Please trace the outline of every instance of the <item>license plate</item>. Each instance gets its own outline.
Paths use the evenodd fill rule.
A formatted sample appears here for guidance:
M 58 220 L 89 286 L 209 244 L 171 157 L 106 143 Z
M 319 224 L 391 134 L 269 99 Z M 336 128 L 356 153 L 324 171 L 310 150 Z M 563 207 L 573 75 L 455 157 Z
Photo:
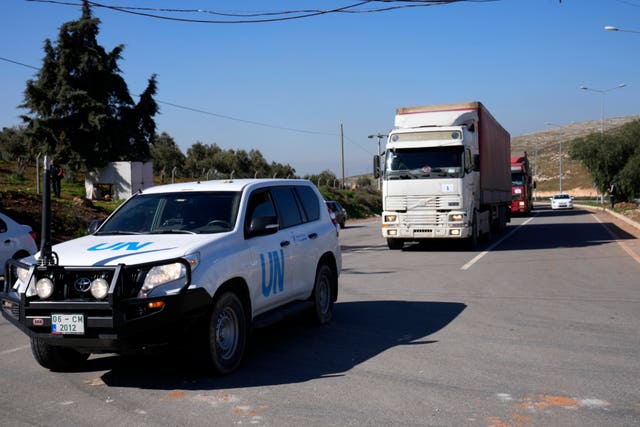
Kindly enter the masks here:
M 52 334 L 72 334 L 79 335 L 84 334 L 84 314 L 51 314 L 51 330 Z

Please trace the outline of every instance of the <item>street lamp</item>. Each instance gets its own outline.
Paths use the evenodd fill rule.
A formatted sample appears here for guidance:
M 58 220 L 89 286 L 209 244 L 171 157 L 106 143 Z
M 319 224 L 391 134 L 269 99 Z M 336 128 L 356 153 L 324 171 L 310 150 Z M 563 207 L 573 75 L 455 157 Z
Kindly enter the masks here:
M 628 32 L 635 33 L 640 33 L 640 31 L 636 30 L 628 29 L 621 29 L 617 27 L 613 26 L 605 26 L 604 29 L 610 31 Z
M 370 139 L 374 138 L 374 137 L 378 139 L 377 144 L 378 142 L 378 156 L 382 155 L 381 154 L 381 139 L 387 137 L 387 136 L 388 135 L 379 133 L 377 134 L 368 135 L 369 140 Z M 381 190 L 382 185 L 381 184 L 381 178 L 382 180 L 381 176 L 378 180 L 378 190 Z
M 627 84 L 621 83 L 614 87 L 607 89 L 603 90 L 595 89 L 584 86 L 580 86 L 580 89 L 583 90 L 596 92 L 602 94 L 601 120 L 601 132 L 603 142 L 604 140 L 605 114 L 605 97 L 606 93 L 616 89 L 625 87 Z

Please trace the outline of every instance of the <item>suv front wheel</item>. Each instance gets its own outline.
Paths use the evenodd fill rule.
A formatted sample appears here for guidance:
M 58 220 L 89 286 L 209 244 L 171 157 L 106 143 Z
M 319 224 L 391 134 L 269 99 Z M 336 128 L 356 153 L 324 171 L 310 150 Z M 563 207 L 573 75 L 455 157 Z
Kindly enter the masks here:
M 246 346 L 248 328 L 244 308 L 238 296 L 232 292 L 225 292 L 217 298 L 212 309 L 207 331 L 209 356 L 213 369 L 220 374 L 227 374 L 232 372 L 240 365 Z
M 41 339 L 33 337 L 31 339 L 31 347 L 32 353 L 37 362 L 43 367 L 52 371 L 63 372 L 73 371 L 79 369 L 84 362 L 89 358 L 90 354 L 80 352 L 71 348 L 65 347 L 53 346 L 46 343 Z

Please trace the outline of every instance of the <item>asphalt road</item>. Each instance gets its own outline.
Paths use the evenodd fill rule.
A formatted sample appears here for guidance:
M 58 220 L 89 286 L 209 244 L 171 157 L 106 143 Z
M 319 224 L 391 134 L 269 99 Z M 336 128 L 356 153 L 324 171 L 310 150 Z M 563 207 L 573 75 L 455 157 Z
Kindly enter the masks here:
M 379 235 L 378 221 L 351 223 L 341 233 L 343 264 L 340 294 L 332 324 L 313 328 L 299 316 L 254 333 L 246 362 L 237 373 L 222 378 L 203 375 L 188 357 L 167 353 L 141 357 L 93 356 L 83 372 L 53 373 L 40 368 L 32 358 L 26 336 L 0 319 L 0 408 L 3 426 L 28 425 L 216 426 L 246 425 L 269 426 L 468 426 L 496 427 L 577 426 L 639 426 L 640 420 L 640 246 L 636 238 L 617 226 L 608 216 L 579 209 L 560 211 L 538 210 L 529 218 L 514 218 L 507 230 L 473 252 L 448 244 L 416 245 L 390 252 Z

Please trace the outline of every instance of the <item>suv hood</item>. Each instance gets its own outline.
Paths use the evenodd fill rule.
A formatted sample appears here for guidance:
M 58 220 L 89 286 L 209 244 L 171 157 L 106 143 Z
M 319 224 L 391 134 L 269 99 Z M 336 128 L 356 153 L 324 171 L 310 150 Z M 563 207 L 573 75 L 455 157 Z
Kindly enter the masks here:
M 176 234 L 152 235 L 148 234 L 138 235 L 92 235 L 72 240 L 53 246 L 52 250 L 58 257 L 59 265 L 76 266 L 96 266 L 125 264 L 132 265 L 161 260 L 181 257 L 194 253 L 203 245 L 223 239 L 226 233 L 218 234 Z M 40 255 L 40 251 L 33 257 L 35 261 Z

